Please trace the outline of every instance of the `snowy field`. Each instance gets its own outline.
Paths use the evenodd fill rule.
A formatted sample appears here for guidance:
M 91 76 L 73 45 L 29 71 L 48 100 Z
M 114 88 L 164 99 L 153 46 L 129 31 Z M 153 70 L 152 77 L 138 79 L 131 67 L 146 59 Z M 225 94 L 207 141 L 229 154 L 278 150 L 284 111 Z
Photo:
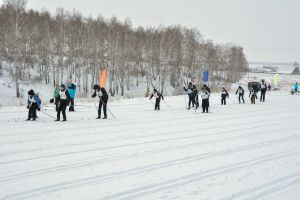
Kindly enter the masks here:
M 186 110 L 184 106 L 185 101 L 183 96 L 175 97 L 166 97 L 166 101 L 172 106 L 172 111 L 162 101 L 160 113 L 153 111 L 151 102 L 146 99 L 123 100 L 109 104 L 111 110 L 118 119 L 96 120 L 96 113 L 94 104 L 84 104 L 77 106 L 75 113 L 67 113 L 68 123 L 55 122 L 46 115 L 38 112 L 39 120 L 35 122 L 25 122 L 27 111 L 24 107 L 0 107 L 0 200 L 7 200 L 113 200 L 131 200 L 135 199 L 146 200 L 168 199 L 193 200 L 218 199 L 229 200 L 233 199 L 300 200 L 300 96 L 292 96 L 288 94 L 273 93 L 267 95 L 267 102 L 250 105 L 248 98 L 246 104 L 239 105 L 229 100 L 227 106 L 219 106 L 219 94 L 213 95 L 211 105 L 211 113 L 207 114 Z M 45 107 L 47 113 L 55 115 L 54 108 Z M 237 101 L 235 97 L 231 95 L 232 100 Z

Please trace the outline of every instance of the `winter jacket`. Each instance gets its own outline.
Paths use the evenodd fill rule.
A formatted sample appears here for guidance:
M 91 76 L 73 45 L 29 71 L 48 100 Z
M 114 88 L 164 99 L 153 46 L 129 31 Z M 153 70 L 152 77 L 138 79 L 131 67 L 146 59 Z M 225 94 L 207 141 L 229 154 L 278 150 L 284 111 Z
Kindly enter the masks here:
M 267 84 L 266 83 L 262 83 L 261 86 L 260 90 L 263 92 L 266 92 L 267 88 Z
M 70 96 L 70 98 L 73 99 L 75 98 L 75 94 L 76 92 L 75 88 L 70 88 L 68 89 Z
M 64 90 L 59 92 L 58 100 L 60 103 L 64 103 L 69 104 L 69 103 L 71 99 L 70 95 L 68 90 Z
M 37 106 L 37 108 L 40 108 L 41 104 L 41 100 L 38 95 L 34 94 L 35 95 L 31 96 L 28 97 L 27 106 L 29 106 L 30 107 L 34 102 Z
M 198 90 L 194 84 L 192 87 L 192 89 L 194 94 L 197 95 L 198 95 Z
M 192 95 L 194 93 L 193 89 L 193 85 L 188 85 L 188 88 L 183 87 L 185 88 L 182 88 L 189 94 L 187 95 Z
M 294 86 L 294 90 L 298 90 L 299 87 L 297 83 L 295 83 Z
M 229 97 L 229 95 L 227 91 L 228 90 L 222 90 L 221 93 L 221 97 L 224 98 Z
M 95 98 L 96 96 L 100 97 L 98 98 L 105 102 L 109 101 L 108 100 L 108 94 L 105 89 L 106 88 L 102 88 L 99 90 L 95 90 L 92 96 L 92 98 Z
M 206 90 L 203 91 L 202 90 L 200 95 L 203 100 L 207 100 L 206 99 L 208 100 L 210 96 L 210 93 Z
M 249 95 L 250 98 L 256 98 L 257 100 L 257 95 L 255 91 L 251 91 Z
M 243 88 L 241 87 L 239 88 L 238 88 L 235 94 L 244 94 L 245 92 Z
M 153 92 L 151 96 L 150 97 L 151 100 L 154 96 L 155 98 L 156 99 L 161 100 L 159 99 L 164 99 L 161 93 L 157 92 Z
M 56 99 L 59 95 L 59 91 L 60 92 L 59 88 L 56 87 L 54 90 L 54 96 Z

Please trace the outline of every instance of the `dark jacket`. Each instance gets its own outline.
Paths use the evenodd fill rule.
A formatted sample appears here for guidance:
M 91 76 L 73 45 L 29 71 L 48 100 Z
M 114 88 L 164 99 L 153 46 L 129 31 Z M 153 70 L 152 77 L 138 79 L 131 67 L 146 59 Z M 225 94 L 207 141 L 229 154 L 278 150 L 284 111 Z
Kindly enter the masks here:
M 245 92 L 243 88 L 241 87 L 237 89 L 235 94 L 244 94 Z
M 33 104 L 35 104 L 37 108 L 40 108 L 41 104 L 41 100 L 38 95 L 34 94 L 34 95 L 28 97 L 27 104 L 28 108 L 29 107 Z
M 211 91 L 209 87 L 205 85 L 203 88 L 210 93 L 211 93 Z
M 221 97 L 224 98 L 229 97 L 229 95 L 226 89 L 225 89 L 221 91 Z
M 104 89 L 106 88 L 101 88 L 99 92 L 99 90 L 95 90 L 92 96 L 92 98 L 95 98 L 96 96 L 100 97 L 98 98 L 105 102 L 109 101 L 108 100 L 108 94 L 106 90 Z
M 195 95 L 198 95 L 198 90 L 194 84 L 192 87 L 192 89 Z
M 261 92 L 266 92 L 267 90 L 267 84 L 266 83 L 262 83 L 260 88 Z
M 155 93 L 154 91 L 150 97 L 151 100 L 154 96 L 157 100 L 164 99 L 162 94 L 158 92 Z

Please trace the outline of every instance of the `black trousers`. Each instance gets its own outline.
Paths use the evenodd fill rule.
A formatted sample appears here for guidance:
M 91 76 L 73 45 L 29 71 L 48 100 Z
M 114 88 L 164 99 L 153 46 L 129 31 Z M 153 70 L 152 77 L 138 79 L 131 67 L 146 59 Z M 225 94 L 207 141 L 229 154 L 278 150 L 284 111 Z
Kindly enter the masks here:
M 73 97 L 70 101 L 69 111 L 71 112 L 74 111 L 74 101 Z
M 155 110 L 160 110 L 160 100 L 161 102 L 160 98 L 156 98 L 155 106 Z
M 209 104 L 209 100 L 207 99 L 202 99 L 202 108 L 203 112 L 207 112 L 208 113 Z
M 260 101 L 263 102 L 261 101 L 265 102 L 265 97 L 266 91 L 265 90 L 261 90 L 261 91 Z
M 222 105 L 226 105 L 226 96 L 222 95 L 221 99 L 221 103 Z
M 98 116 L 100 119 L 101 116 L 101 112 L 103 106 L 103 108 L 104 117 L 107 117 L 107 104 L 108 100 L 107 100 L 103 99 L 105 100 L 101 100 L 99 101 L 98 112 Z
M 251 97 L 251 104 L 255 104 L 255 100 L 256 98 L 253 94 Z
M 196 104 L 197 106 L 196 102 L 195 101 L 195 95 L 193 94 L 188 94 L 189 98 L 188 107 L 189 110 L 192 102 L 193 106 L 194 105 Z
M 37 117 L 37 113 L 36 115 L 37 111 L 36 113 L 37 108 L 37 104 L 36 103 L 32 103 L 30 107 L 29 106 L 28 119 L 29 120 L 32 118 L 34 121 Z
M 240 93 L 239 93 L 239 103 L 241 103 L 241 98 L 243 101 L 243 103 L 245 103 L 244 96 L 244 94 Z
M 68 105 L 68 102 L 63 101 L 62 100 L 59 104 L 57 111 L 57 119 L 60 120 L 60 113 L 62 113 L 64 121 L 65 119 L 66 121 L 66 109 Z

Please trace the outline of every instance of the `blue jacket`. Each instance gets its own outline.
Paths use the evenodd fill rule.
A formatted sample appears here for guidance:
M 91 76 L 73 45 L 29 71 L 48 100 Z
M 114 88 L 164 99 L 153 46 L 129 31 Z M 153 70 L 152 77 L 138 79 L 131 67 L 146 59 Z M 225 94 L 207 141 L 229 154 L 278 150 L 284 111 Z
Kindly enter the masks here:
M 297 83 L 294 84 L 294 89 L 297 90 L 298 90 L 298 86 L 299 87 Z
M 69 88 L 69 90 L 68 88 L 69 94 L 72 100 L 73 98 L 74 100 L 76 91 L 74 88 Z
M 40 108 L 41 104 L 41 100 L 38 95 L 34 95 L 31 99 L 29 96 L 27 103 L 28 106 L 31 106 L 33 104 L 31 103 L 36 103 L 38 108 Z

